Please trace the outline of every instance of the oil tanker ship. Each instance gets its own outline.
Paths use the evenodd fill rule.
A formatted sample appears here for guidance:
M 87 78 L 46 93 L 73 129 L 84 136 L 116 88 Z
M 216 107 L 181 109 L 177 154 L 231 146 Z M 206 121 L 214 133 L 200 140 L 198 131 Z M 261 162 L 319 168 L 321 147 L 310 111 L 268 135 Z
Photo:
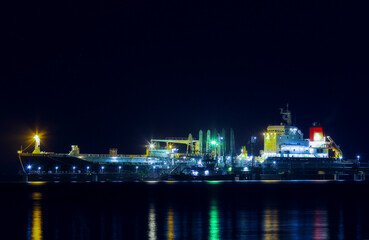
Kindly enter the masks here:
M 251 137 L 250 145 L 251 155 L 247 154 L 246 147 L 242 147 L 241 153 L 237 154 L 235 147 L 234 133 L 231 128 L 228 135 L 225 130 L 207 130 L 205 135 L 201 129 L 197 139 L 193 138 L 191 134 L 186 138 L 151 139 L 146 146 L 146 155 L 125 155 L 119 154 L 117 149 L 111 148 L 108 154 L 81 154 L 78 145 L 72 145 L 69 153 L 57 153 L 40 151 L 40 136 L 34 136 L 34 152 L 18 151 L 19 160 L 22 168 L 21 173 L 29 179 L 38 180 L 120 180 L 158 180 L 162 179 L 171 180 L 178 180 L 182 179 L 191 180 L 234 179 L 324 179 L 364 179 L 369 166 L 360 165 L 360 159 L 347 160 L 343 159 L 343 154 L 340 148 L 331 137 L 324 134 L 323 129 L 319 124 L 314 123 L 310 130 L 309 138 L 304 139 L 302 131 L 292 124 L 290 112 L 287 107 L 280 112 L 284 121 L 279 125 L 269 125 L 264 133 L 264 148 L 257 157 L 254 152 L 256 137 Z

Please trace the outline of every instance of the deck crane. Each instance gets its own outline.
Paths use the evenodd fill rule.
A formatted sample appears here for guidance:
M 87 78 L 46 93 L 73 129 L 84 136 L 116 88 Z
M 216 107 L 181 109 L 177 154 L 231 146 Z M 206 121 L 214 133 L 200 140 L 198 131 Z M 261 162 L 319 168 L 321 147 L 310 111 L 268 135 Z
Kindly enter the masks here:
M 167 144 L 167 146 L 168 150 L 171 146 L 170 143 L 180 144 L 184 144 L 187 145 L 187 149 L 186 154 L 188 154 L 190 148 L 190 154 L 193 154 L 195 151 L 196 155 L 199 151 L 199 140 L 194 140 L 191 133 L 190 133 L 187 139 L 183 138 L 177 138 L 159 139 L 151 139 L 151 144 L 155 143 L 156 142 L 163 142 Z

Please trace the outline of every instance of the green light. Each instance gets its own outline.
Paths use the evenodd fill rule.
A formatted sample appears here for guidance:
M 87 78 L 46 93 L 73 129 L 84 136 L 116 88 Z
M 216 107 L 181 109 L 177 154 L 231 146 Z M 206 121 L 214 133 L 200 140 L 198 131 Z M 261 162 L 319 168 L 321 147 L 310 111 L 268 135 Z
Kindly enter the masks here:
M 232 167 L 229 167 L 228 170 L 229 172 L 232 171 Z
M 213 140 L 214 141 L 211 141 L 212 146 L 213 145 L 216 145 L 217 143 L 217 142 Z

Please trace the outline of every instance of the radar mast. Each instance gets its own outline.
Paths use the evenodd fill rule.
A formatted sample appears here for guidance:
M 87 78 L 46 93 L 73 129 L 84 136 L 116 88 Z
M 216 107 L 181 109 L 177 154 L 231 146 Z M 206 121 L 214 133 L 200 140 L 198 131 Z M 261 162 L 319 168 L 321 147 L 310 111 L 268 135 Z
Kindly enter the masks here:
M 291 111 L 289 111 L 288 107 L 288 103 L 286 106 L 286 109 L 280 108 L 281 111 L 280 112 L 281 116 L 282 114 L 282 119 L 286 121 L 287 123 L 287 125 L 291 126 L 292 124 Z

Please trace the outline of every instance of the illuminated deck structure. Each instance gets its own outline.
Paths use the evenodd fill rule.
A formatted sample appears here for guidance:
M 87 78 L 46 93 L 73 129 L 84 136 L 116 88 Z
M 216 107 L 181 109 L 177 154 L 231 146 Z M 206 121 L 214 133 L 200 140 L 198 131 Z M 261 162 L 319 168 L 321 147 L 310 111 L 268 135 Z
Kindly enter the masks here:
M 224 128 L 220 134 L 215 130 L 211 131 L 207 130 L 206 140 L 203 136 L 202 130 L 199 131 L 199 139 L 194 139 L 190 133 L 188 138 L 179 138 L 151 139 L 146 146 L 146 154 L 142 155 L 134 155 L 118 154 L 118 150 L 114 148 L 110 149 L 108 154 L 81 154 L 78 145 L 72 145 L 70 153 L 57 153 L 40 151 L 40 137 L 34 137 L 35 145 L 35 150 L 31 153 L 25 152 L 24 150 L 18 151 L 19 159 L 24 173 L 29 174 L 37 174 L 39 175 L 48 174 L 117 174 L 130 173 L 147 176 L 152 175 L 156 175 L 184 174 L 198 176 L 204 175 L 205 176 L 221 172 L 224 169 L 232 170 L 236 161 L 236 157 L 234 149 L 234 134 L 232 129 L 230 132 L 230 143 L 226 142 L 227 139 Z
M 287 124 L 275 125 L 268 126 L 267 130 L 264 134 L 264 150 L 262 153 L 262 157 L 267 159 L 271 157 L 277 158 L 327 158 L 331 157 L 337 159 L 342 159 L 342 152 L 337 144 L 333 140 L 330 136 L 324 136 L 323 129 L 318 124 L 314 123 L 310 130 L 310 135 L 309 139 L 303 139 L 303 133 L 297 127 L 292 125 L 291 117 L 291 113 L 288 109 L 288 104 L 286 110 L 281 109 L 281 113 Z M 334 153 L 330 155 L 330 151 Z
M 32 153 L 28 153 L 23 150 L 18 152 L 23 174 L 41 177 L 45 175 L 51 175 L 55 176 L 66 175 L 80 176 L 87 175 L 113 175 L 119 179 L 158 179 L 165 177 L 181 176 L 183 179 L 204 178 L 222 179 L 227 176 L 236 176 L 240 179 L 260 179 L 264 178 L 275 179 L 287 178 L 298 179 L 319 179 L 320 175 L 355 174 L 369 172 L 369 166 L 363 166 L 360 162 L 360 158 L 352 160 L 343 160 L 341 150 L 331 137 L 325 135 L 321 126 L 314 124 L 310 129 L 309 139 L 304 139 L 303 133 L 291 122 L 291 113 L 288 108 L 280 110 L 285 124 L 268 126 L 264 134 L 264 149 L 259 156 L 255 156 L 254 148 L 257 137 L 251 137 L 250 145 L 251 149 L 250 157 L 244 145 L 241 149 L 241 154 L 236 154 L 235 148 L 234 133 L 231 128 L 228 136 L 223 128 L 221 132 L 207 130 L 205 135 L 201 129 L 196 140 L 191 134 L 184 138 L 176 137 L 160 139 L 151 139 L 146 146 L 146 155 L 136 155 L 118 154 L 118 150 L 114 148 L 110 149 L 108 154 L 83 154 L 77 145 L 73 145 L 69 153 L 61 153 L 43 152 L 40 148 L 40 137 L 36 135 L 34 139 L 34 149 Z

